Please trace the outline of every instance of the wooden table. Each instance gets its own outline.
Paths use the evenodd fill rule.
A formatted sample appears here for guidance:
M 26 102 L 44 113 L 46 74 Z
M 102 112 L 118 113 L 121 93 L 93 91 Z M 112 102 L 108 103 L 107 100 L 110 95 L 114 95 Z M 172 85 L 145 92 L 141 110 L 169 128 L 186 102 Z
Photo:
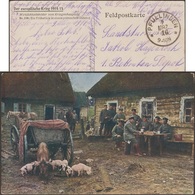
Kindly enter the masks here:
M 160 155 L 162 155 L 162 139 L 161 141 L 160 137 L 164 137 L 164 134 L 156 134 L 152 133 L 154 134 L 150 133 L 151 134 L 147 133 L 138 133 L 140 134 L 135 134 L 139 137 L 147 137 L 148 149 L 148 155 L 151 156 L 151 138 L 153 137 L 157 137 L 159 139 L 160 149 Z

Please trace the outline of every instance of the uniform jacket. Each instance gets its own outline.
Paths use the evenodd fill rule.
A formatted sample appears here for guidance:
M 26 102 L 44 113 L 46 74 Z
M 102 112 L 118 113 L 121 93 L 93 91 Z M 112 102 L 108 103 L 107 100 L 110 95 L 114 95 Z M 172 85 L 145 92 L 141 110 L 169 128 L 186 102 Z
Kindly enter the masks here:
M 123 136 L 125 141 L 128 141 L 132 139 L 132 138 L 136 138 L 135 137 L 134 133 L 138 132 L 136 129 L 136 127 L 134 123 L 133 124 L 128 121 L 127 121 L 124 126 L 124 132 Z

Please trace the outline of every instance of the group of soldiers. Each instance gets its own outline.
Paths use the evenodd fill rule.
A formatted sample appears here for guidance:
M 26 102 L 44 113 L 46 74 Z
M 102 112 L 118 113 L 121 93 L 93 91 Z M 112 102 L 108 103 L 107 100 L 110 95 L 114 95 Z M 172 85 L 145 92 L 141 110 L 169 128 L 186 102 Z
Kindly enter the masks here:
M 164 117 L 163 119 L 162 117 L 162 124 L 161 122 L 161 118 L 158 116 L 155 117 L 153 122 L 148 121 L 148 117 L 146 116 L 142 116 L 142 118 L 138 115 L 136 113 L 136 109 L 132 109 L 132 114 L 128 119 L 126 122 L 126 117 L 123 111 L 123 108 L 119 108 L 119 109 L 118 113 L 114 112 L 114 109 L 111 105 L 107 111 L 107 105 L 105 104 L 103 109 L 100 114 L 100 135 L 102 135 L 102 130 L 104 127 L 104 136 L 108 136 L 112 135 L 112 137 L 115 142 L 115 146 L 119 151 L 120 149 L 124 140 L 125 144 L 125 151 L 124 151 L 126 155 L 130 154 L 130 144 L 132 143 L 135 151 L 135 155 L 140 156 L 142 155 L 139 147 L 140 139 L 136 134 L 138 134 L 141 132 L 151 131 L 155 133 L 160 133 L 164 134 L 163 140 L 159 140 L 162 141 L 164 146 L 166 145 L 166 141 L 172 138 L 172 128 L 168 123 L 168 118 Z M 157 140 L 153 140 L 155 144 L 159 143 L 155 141 Z
M 78 123 L 78 115 L 77 115 L 75 110 L 68 109 L 68 110 L 65 114 L 65 110 L 62 108 L 61 108 L 59 113 L 58 114 L 58 119 L 60 119 L 66 122 L 68 122 L 70 128 L 73 133 L 75 132 L 75 128 L 77 123 Z

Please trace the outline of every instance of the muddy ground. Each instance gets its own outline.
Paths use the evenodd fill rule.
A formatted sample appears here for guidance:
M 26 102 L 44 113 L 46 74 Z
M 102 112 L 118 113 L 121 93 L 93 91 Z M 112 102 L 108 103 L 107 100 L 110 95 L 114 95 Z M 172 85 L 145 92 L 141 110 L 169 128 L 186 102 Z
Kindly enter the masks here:
M 80 194 L 157 194 L 194 194 L 194 160 L 191 159 L 189 155 L 177 155 L 166 153 L 161 156 L 147 156 L 138 157 L 133 155 L 125 156 L 122 151 L 118 151 L 114 148 L 114 144 L 112 140 L 108 139 L 90 142 L 92 141 L 79 139 L 74 141 L 74 151 L 82 150 L 84 152 L 82 153 L 74 155 L 74 160 L 72 164 L 76 164 L 78 162 L 85 162 L 85 160 L 89 158 L 95 160 L 88 164 L 92 169 L 93 173 L 89 176 L 67 178 L 54 176 L 54 172 L 51 173 L 51 177 L 48 184 L 44 184 L 38 176 L 34 175 L 28 175 L 21 177 L 19 169 L 23 166 L 15 157 L 1 158 L 1 194 Z M 9 151 L 11 151 L 9 132 L 9 126 L 5 126 L 2 131 L 1 142 L 2 149 Z

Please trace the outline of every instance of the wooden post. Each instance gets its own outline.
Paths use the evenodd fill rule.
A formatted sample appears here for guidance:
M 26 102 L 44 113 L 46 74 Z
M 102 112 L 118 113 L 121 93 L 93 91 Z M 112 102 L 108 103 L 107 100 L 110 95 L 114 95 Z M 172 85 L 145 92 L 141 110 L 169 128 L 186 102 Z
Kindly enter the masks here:
M 81 138 L 84 139 L 85 131 L 84 126 L 84 122 L 83 117 L 80 121 L 81 127 Z
M 148 141 L 148 155 L 151 156 L 151 136 L 149 136 L 147 137 Z
M 194 158 L 194 143 L 192 143 L 192 158 Z

